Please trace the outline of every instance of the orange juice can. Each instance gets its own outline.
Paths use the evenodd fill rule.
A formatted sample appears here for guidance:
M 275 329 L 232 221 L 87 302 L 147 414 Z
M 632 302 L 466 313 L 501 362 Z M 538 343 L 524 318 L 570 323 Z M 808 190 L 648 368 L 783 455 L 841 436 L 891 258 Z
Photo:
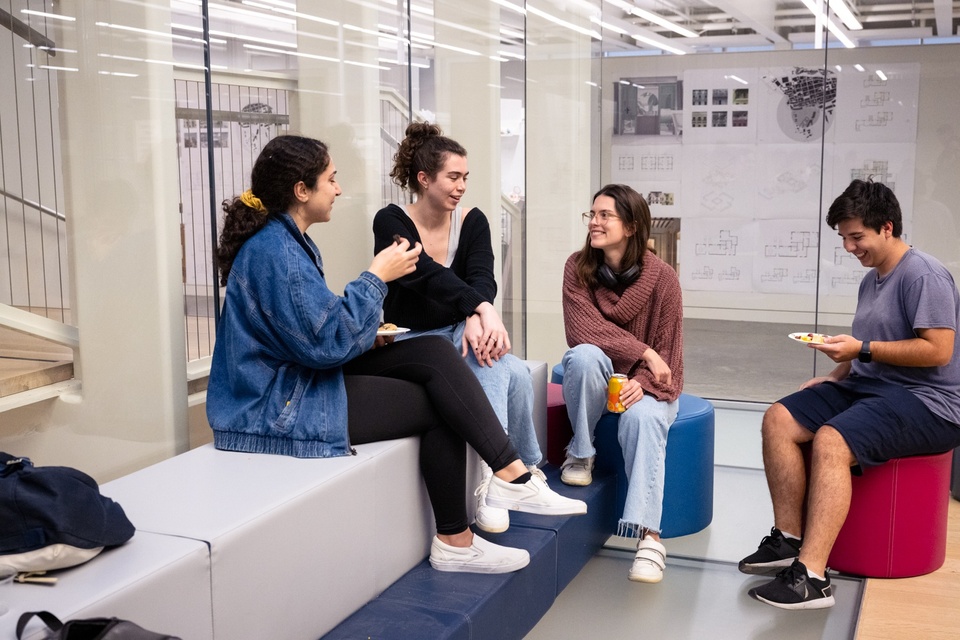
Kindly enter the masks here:
M 625 407 L 620 400 L 620 394 L 623 384 L 627 380 L 627 376 L 623 374 L 613 374 L 608 382 L 608 392 L 607 407 L 608 411 L 615 413 L 621 413 L 625 411 Z

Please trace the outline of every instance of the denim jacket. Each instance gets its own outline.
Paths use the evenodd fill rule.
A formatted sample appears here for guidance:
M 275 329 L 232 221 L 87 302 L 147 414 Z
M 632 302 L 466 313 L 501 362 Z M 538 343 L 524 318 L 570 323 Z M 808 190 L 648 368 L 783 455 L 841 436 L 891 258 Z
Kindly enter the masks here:
M 243 244 L 230 270 L 212 361 L 207 396 L 207 416 L 214 433 L 214 446 L 219 449 L 310 457 L 344 456 L 351 453 L 347 428 L 347 401 L 341 365 L 373 347 L 387 285 L 368 271 L 346 285 L 342 298 L 329 290 L 326 284 L 318 247 L 301 232 L 287 213 L 274 218 Z

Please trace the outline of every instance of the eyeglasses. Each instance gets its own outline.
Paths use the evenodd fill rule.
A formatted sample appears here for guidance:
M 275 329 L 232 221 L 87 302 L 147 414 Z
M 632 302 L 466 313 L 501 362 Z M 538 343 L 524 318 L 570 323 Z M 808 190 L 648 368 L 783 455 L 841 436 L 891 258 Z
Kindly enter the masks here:
M 582 213 L 581 215 L 584 225 L 588 226 L 595 217 L 598 223 L 605 226 L 610 220 L 616 219 L 620 219 L 620 216 L 610 211 L 602 210 L 595 213 L 590 211 Z

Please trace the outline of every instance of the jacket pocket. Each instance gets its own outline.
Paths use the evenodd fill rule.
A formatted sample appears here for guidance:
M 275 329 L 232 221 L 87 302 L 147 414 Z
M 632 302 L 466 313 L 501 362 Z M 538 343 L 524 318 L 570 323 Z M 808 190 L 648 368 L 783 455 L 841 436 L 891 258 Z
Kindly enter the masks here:
M 277 380 L 271 400 L 276 417 L 272 424 L 272 429 L 275 433 L 286 434 L 290 432 L 297 423 L 298 416 L 307 384 L 303 370 L 298 367 L 284 366 L 278 372 Z

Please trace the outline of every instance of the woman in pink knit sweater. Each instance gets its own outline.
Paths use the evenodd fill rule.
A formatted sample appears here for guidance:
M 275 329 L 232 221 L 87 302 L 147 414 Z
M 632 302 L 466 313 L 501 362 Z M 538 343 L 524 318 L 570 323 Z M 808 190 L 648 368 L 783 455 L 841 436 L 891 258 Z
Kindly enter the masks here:
M 594 196 L 592 210 L 582 215 L 589 229 L 584 247 L 569 257 L 564 267 L 563 306 L 567 342 L 570 348 L 563 357 L 563 395 L 574 432 L 563 467 L 562 480 L 567 484 L 583 486 L 591 483 L 595 453 L 593 440 L 596 423 L 607 410 L 607 382 L 614 372 L 626 375 L 619 398 L 625 408 L 619 420 L 618 437 L 623 453 L 628 481 L 626 500 L 617 535 L 638 538 L 638 549 L 628 577 L 637 582 L 660 582 L 664 573 L 666 552 L 659 535 L 662 509 L 665 455 L 668 431 L 677 416 L 683 380 L 681 290 L 676 272 L 647 248 L 651 225 L 650 209 L 640 194 L 628 186 L 613 184 L 604 187 Z

